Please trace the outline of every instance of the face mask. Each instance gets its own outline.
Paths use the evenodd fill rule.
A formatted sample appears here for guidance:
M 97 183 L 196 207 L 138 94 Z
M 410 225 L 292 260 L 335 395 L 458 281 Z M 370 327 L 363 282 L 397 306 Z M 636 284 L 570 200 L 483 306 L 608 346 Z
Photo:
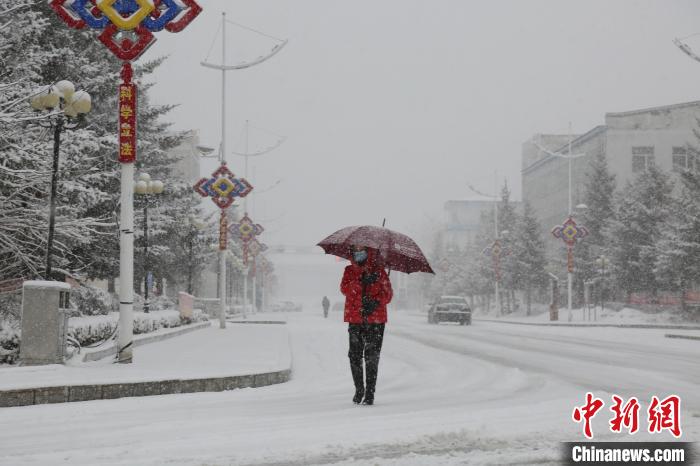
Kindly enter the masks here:
M 363 250 L 361 251 L 354 251 L 353 253 L 353 257 L 355 261 L 355 262 L 360 264 L 364 262 L 366 260 L 368 256 L 367 251 Z

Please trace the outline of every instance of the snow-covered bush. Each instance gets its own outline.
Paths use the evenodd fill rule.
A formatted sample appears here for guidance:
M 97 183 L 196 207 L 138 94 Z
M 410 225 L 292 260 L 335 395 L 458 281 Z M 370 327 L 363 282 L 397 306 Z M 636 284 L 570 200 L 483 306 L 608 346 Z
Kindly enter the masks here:
M 13 293 L 6 293 L 0 294 L 0 320 L 6 319 L 17 320 L 20 318 L 21 308 L 21 300 L 22 296 L 21 292 L 15 292 Z
M 81 347 L 91 346 L 110 339 L 115 333 L 117 329 L 119 313 L 114 312 L 104 315 L 82 316 L 69 318 L 68 327 L 68 334 L 78 342 Z M 155 311 L 147 313 L 139 312 L 134 312 L 134 334 L 141 334 L 150 333 L 165 328 L 173 328 L 196 322 L 208 321 L 208 316 L 198 309 L 193 312 L 193 319 L 181 319 L 178 311 L 171 310 L 161 311 Z M 15 364 L 19 358 L 19 346 L 21 338 L 20 321 L 14 318 L 0 318 L 0 364 Z
M 172 328 L 182 325 L 178 311 L 170 310 L 165 311 L 157 311 L 146 313 L 134 313 L 134 334 L 138 334 L 147 333 L 158 330 L 162 328 Z
M 11 364 L 17 361 L 19 354 L 20 330 L 18 322 L 13 319 L 0 319 L 0 364 Z
M 176 305 L 172 299 L 168 297 L 163 295 L 159 295 L 149 299 L 150 305 L 150 310 L 158 311 L 161 310 L 169 310 L 176 309 Z
M 112 295 L 106 291 L 99 288 L 88 286 L 81 286 L 71 290 L 71 300 L 81 315 L 89 316 L 100 315 L 105 315 L 112 311 L 113 301 Z
M 107 315 L 84 317 L 75 317 L 69 319 L 68 329 L 68 333 L 83 346 L 88 346 L 105 340 L 115 333 L 118 321 L 118 312 Z

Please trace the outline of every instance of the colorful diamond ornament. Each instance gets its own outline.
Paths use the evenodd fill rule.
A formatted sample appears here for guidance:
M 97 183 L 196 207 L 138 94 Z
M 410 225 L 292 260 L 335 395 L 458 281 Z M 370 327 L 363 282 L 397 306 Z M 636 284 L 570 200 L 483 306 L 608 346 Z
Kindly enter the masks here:
M 243 243 L 247 243 L 264 232 L 264 228 L 259 224 L 254 224 L 247 213 L 241 219 L 239 223 L 234 223 L 229 227 L 231 234 L 240 239 Z
M 49 5 L 68 26 L 75 29 L 89 28 L 102 31 L 98 38 L 115 56 L 125 61 L 135 60 L 155 42 L 155 37 L 152 33 L 165 29 L 171 32 L 178 32 L 185 28 L 202 10 L 195 0 L 50 0 Z
M 577 241 L 588 235 L 588 231 L 583 225 L 578 225 L 572 217 L 568 217 L 568 219 L 561 225 L 556 226 L 551 230 L 552 234 L 555 238 L 560 239 L 569 247 L 573 247 Z
M 203 197 L 211 197 L 213 202 L 221 209 L 229 207 L 233 202 L 235 197 L 245 197 L 253 190 L 253 186 L 243 178 L 236 178 L 232 172 L 227 167 L 224 162 L 212 175 L 211 178 L 201 178 L 194 186 L 194 190 Z

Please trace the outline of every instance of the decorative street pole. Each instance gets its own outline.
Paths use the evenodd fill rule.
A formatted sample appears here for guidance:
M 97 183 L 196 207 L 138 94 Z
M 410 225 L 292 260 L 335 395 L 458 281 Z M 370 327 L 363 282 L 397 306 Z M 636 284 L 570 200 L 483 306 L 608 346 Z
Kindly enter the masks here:
M 602 255 L 595 259 L 595 262 L 598 267 L 598 271 L 601 276 L 600 281 L 600 286 L 599 297 L 601 304 L 601 311 L 604 311 L 604 291 L 606 270 L 609 266 L 610 262 L 606 255 Z
M 251 272 L 253 277 L 253 295 L 252 299 L 253 311 L 256 312 L 257 310 L 257 257 L 262 253 L 267 250 L 267 245 L 260 243 L 255 237 L 249 242 L 247 254 L 244 252 L 244 262 L 248 263 L 247 262 L 247 255 L 251 255 L 253 259 Z
M 234 25 L 238 25 L 226 19 L 226 13 L 222 12 L 221 28 L 222 38 L 222 45 L 221 64 L 214 64 L 207 61 L 209 57 L 199 63 L 205 67 L 221 71 L 222 80 L 221 83 L 221 130 L 220 153 L 220 161 L 223 166 L 226 162 L 226 145 L 227 139 L 226 110 L 226 71 L 246 69 L 262 63 L 278 53 L 287 43 L 287 41 L 275 38 L 267 34 L 262 34 L 267 37 L 275 40 L 276 44 L 267 55 L 259 57 L 253 61 L 240 63 L 235 65 L 226 65 L 226 25 L 229 23 Z M 224 252 L 220 250 L 219 257 L 219 282 L 221 313 L 225 313 L 226 275 L 226 256 Z M 221 326 L 225 329 L 225 320 L 223 320 Z M 262 33 L 249 28 L 245 28 L 260 34 Z M 245 178 L 248 176 L 246 171 Z
M 572 295 L 573 263 L 573 246 L 579 238 L 580 240 L 589 233 L 583 226 L 577 225 L 573 219 L 572 186 L 572 161 L 576 158 L 588 155 L 587 153 L 572 154 L 572 144 L 573 138 L 571 134 L 571 123 L 569 123 L 569 130 L 568 153 L 566 154 L 550 151 L 543 147 L 536 141 L 532 139 L 531 143 L 541 151 L 551 156 L 568 159 L 568 218 L 562 225 L 556 226 L 552 229 L 552 233 L 555 237 L 563 240 L 567 245 L 567 296 L 568 320 L 572 320 Z M 571 237 L 572 233 L 575 237 Z
M 183 30 L 202 10 L 195 0 L 50 0 L 49 5 L 68 26 L 75 29 L 89 28 L 102 31 L 97 38 L 117 57 L 123 61 L 121 76 L 123 81 L 119 87 L 119 161 L 121 165 L 120 262 L 120 310 L 117 360 L 121 363 L 132 363 L 133 323 L 133 215 L 134 169 L 137 146 L 137 104 L 137 86 L 132 82 L 133 72 L 131 63 L 144 53 L 155 41 L 153 33 L 164 29 L 174 33 Z
M 203 197 L 210 197 L 220 210 L 219 235 L 219 275 L 220 301 L 219 320 L 221 329 L 226 328 L 226 256 L 228 236 L 228 224 L 225 210 L 233 203 L 235 197 L 245 198 L 253 190 L 253 186 L 244 178 L 236 178 L 233 173 L 229 170 L 224 162 L 209 178 L 201 178 L 194 186 L 194 190 Z
M 572 317 L 572 282 L 574 267 L 573 248 L 577 241 L 584 238 L 588 234 L 588 230 L 583 226 L 577 224 L 572 216 L 569 216 L 565 222 L 561 225 L 554 227 L 551 232 L 555 238 L 560 239 L 567 245 L 567 286 L 568 300 L 567 304 L 568 312 L 568 320 L 571 321 Z
M 231 225 L 230 230 L 233 236 L 239 238 L 243 245 L 243 258 L 246 269 L 244 272 L 244 281 L 243 312 L 245 314 L 248 303 L 247 290 L 247 276 L 249 272 L 248 267 L 251 242 L 258 236 L 264 232 L 264 228 L 259 224 L 255 224 L 251 219 L 246 212 L 239 222 Z M 253 302 L 255 299 L 255 274 L 253 280 Z M 256 308 L 253 305 L 253 310 Z
M 500 239 L 496 239 L 493 243 L 482 251 L 484 255 L 492 257 L 494 271 L 497 308 L 498 315 L 500 316 L 502 312 L 500 304 L 500 297 L 498 293 L 501 276 L 500 261 L 503 256 L 509 253 L 509 252 L 501 243 Z
M 135 185 L 135 193 L 143 197 L 143 208 L 144 254 L 144 303 L 143 308 L 145 313 L 149 313 L 149 290 L 152 286 L 152 276 L 150 270 L 148 243 L 148 207 L 154 195 L 162 194 L 164 190 L 164 183 L 158 180 L 152 180 L 149 174 L 145 173 L 141 173 Z
M 188 278 L 187 293 L 194 296 L 193 275 L 193 265 L 195 261 L 194 252 L 195 241 L 199 232 L 204 226 L 204 222 L 194 216 L 189 216 L 187 223 L 190 229 L 188 237 L 188 249 L 189 253 L 188 256 L 189 260 L 188 269 Z
M 58 108 L 62 113 L 56 114 L 55 119 L 48 119 L 48 127 L 53 127 L 54 131 L 53 161 L 52 169 L 48 237 L 47 241 L 46 264 L 44 279 L 50 280 L 52 269 L 52 259 L 57 191 L 59 164 L 60 142 L 61 132 L 66 129 L 76 129 L 81 123 L 79 117 L 89 112 L 91 108 L 91 97 L 86 91 L 76 91 L 73 82 L 62 80 L 40 92 L 36 92 L 29 102 L 35 112 L 45 110 L 51 112 Z

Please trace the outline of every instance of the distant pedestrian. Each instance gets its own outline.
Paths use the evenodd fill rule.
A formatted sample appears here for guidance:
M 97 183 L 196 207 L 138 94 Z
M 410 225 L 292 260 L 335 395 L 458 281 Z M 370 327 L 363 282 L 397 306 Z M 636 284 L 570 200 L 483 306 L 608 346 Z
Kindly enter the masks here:
M 392 300 L 393 292 L 389 278 L 381 263 L 381 258 L 377 250 L 360 246 L 354 246 L 351 262 L 345 269 L 340 288 L 342 293 L 346 298 L 344 316 L 344 321 L 348 323 L 349 343 L 349 356 L 351 371 L 355 387 L 355 394 L 352 400 L 357 404 L 373 405 L 378 372 L 378 367 L 385 325 L 387 318 L 387 304 Z
M 327 296 L 324 296 L 322 300 L 323 314 L 324 312 L 324 318 L 327 318 L 330 305 L 330 302 Z

